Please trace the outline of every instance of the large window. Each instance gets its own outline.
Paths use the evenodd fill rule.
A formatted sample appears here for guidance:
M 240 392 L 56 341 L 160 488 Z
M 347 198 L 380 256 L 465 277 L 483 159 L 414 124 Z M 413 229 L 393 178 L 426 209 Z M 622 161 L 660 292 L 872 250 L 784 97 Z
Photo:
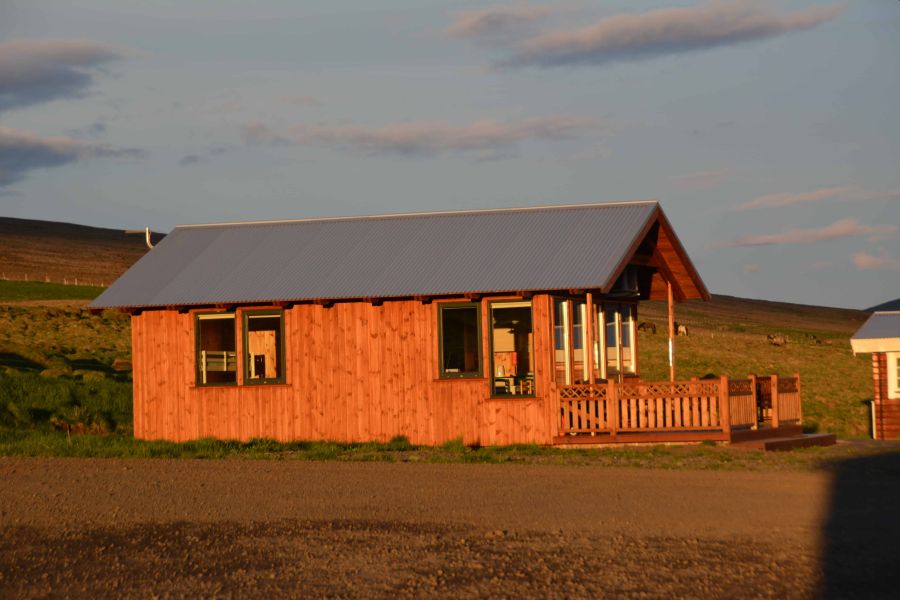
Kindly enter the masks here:
M 534 367 L 532 307 L 530 301 L 521 301 L 507 302 L 489 302 L 491 359 L 491 368 L 493 395 L 498 397 L 521 396 L 530 396 L 534 394 Z
M 480 305 L 473 303 L 445 303 L 438 305 L 439 317 L 439 334 L 440 376 L 448 378 L 471 377 L 481 377 L 481 316 Z
M 555 354 L 555 375 L 557 383 L 563 385 L 575 383 L 585 383 L 588 379 L 585 344 L 588 318 L 586 301 L 581 299 L 566 299 L 556 298 L 554 302 Z
M 236 327 L 234 313 L 201 313 L 195 315 L 196 358 L 196 385 L 228 385 L 237 383 Z
M 593 314 L 590 319 L 586 299 L 576 298 L 555 298 L 553 307 L 554 329 L 554 350 L 555 380 L 560 385 L 580 384 L 591 380 L 591 376 L 596 381 L 636 372 L 635 349 L 634 339 L 635 333 L 634 325 L 636 309 L 632 304 L 609 304 L 598 302 L 593 304 Z M 591 363 L 593 374 L 588 373 L 588 351 L 592 359 Z
M 282 311 L 248 311 L 244 313 L 243 345 L 244 367 L 244 383 L 250 384 L 283 383 L 285 379 L 285 371 L 284 324 Z
M 607 304 L 604 311 L 606 347 L 607 351 L 607 372 L 617 374 L 635 371 L 634 350 L 634 329 L 633 306 L 624 304 Z

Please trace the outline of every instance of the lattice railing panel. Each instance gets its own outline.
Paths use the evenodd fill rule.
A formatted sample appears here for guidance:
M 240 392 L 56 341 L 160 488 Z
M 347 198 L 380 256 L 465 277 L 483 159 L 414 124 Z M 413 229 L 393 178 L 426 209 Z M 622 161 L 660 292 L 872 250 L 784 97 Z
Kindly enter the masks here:
M 798 382 L 797 378 L 794 377 L 790 378 L 779 378 L 777 387 L 779 394 L 792 393 L 798 392 Z
M 559 391 L 559 395 L 561 399 L 577 399 L 594 398 L 605 399 L 608 393 L 608 384 L 579 384 L 581 385 L 560 386 Z

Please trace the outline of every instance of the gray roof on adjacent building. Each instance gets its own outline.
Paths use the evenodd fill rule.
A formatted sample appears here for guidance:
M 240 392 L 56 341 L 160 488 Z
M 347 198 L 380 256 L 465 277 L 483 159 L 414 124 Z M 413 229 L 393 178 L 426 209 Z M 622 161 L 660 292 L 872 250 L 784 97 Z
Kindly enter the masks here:
M 900 338 L 900 311 L 894 311 L 890 312 L 877 312 L 871 315 L 859 330 L 852 336 L 851 340 L 881 339 L 892 338 Z
M 875 312 L 851 338 L 851 347 L 855 353 L 900 352 L 900 312 Z
M 472 293 L 574 289 L 608 289 L 659 212 L 657 201 L 642 202 L 287 221 L 178 226 L 92 303 L 92 308 L 129 308 L 290 301 L 454 295 Z

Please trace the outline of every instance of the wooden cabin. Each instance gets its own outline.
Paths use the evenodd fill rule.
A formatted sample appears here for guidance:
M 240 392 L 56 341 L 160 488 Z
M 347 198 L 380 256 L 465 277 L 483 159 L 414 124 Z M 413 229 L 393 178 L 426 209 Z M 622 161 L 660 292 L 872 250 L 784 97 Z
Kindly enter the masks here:
M 850 340 L 854 353 L 871 353 L 874 390 L 872 408 L 872 434 L 874 439 L 900 439 L 900 311 L 874 312 Z
M 673 365 L 667 382 L 642 381 L 636 331 L 639 300 L 658 299 L 669 301 L 669 361 L 673 360 L 673 305 L 678 302 L 710 296 L 657 201 L 642 202 L 285 221 L 179 226 L 92 303 L 92 309 L 121 309 L 132 314 L 135 437 L 146 439 L 188 440 L 197 438 L 364 441 L 406 436 L 415 444 L 438 444 L 458 437 L 468 444 L 732 440 L 734 430 L 756 430 L 768 414 L 768 424 L 800 427 L 800 377 L 777 380 L 676 380 Z M 760 389 L 770 395 L 765 409 Z

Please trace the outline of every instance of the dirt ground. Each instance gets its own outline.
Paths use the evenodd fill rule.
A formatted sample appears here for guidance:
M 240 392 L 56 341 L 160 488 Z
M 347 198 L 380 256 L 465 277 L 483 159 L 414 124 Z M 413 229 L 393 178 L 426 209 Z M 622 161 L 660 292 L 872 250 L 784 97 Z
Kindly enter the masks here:
M 0 458 L 0 597 L 184 597 L 188 596 L 419 597 L 890 597 L 896 589 L 900 538 L 900 462 L 894 455 L 821 473 L 770 473 L 640 470 L 532 465 L 444 465 L 227 460 L 217 461 Z

